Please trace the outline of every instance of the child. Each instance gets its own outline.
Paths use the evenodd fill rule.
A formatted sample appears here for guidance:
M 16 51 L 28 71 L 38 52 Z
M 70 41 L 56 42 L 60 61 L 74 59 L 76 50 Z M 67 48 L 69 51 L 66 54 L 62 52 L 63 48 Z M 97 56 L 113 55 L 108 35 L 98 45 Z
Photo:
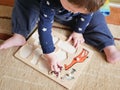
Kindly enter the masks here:
M 61 65 L 58 58 L 57 59 L 54 53 L 55 48 L 53 42 L 51 34 L 52 22 L 53 24 L 54 19 L 58 22 L 68 26 L 70 26 L 73 31 L 73 32 L 68 39 L 68 41 L 73 41 L 73 45 L 77 48 L 80 44 L 85 42 L 97 48 L 101 51 L 104 51 L 106 58 L 108 62 L 113 63 L 117 61 L 120 61 L 120 53 L 114 45 L 114 41 L 112 36 L 106 24 L 104 17 L 98 10 L 103 4 L 104 4 L 105 0 L 15 0 L 15 5 L 13 10 L 12 19 L 13 30 L 14 35 L 3 43 L 0 47 L 0 49 L 4 49 L 15 46 L 21 46 L 25 44 L 27 36 L 28 36 L 38 20 L 38 30 L 40 42 L 43 52 L 48 60 L 50 61 L 51 70 L 59 73 Z

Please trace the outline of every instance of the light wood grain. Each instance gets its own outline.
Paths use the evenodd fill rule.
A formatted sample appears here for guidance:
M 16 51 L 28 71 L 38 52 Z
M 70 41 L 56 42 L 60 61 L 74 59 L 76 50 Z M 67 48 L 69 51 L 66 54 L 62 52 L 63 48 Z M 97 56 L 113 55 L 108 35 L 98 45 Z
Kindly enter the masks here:
M 19 60 L 25 63 L 31 67 L 38 71 L 47 77 L 48 77 L 52 80 L 56 82 L 66 88 L 69 89 L 73 88 L 77 82 L 78 79 L 80 75 L 80 72 L 84 71 L 83 70 L 89 63 L 93 54 L 93 51 L 88 48 L 83 46 L 84 45 L 80 45 L 79 48 L 73 50 L 75 50 L 75 52 L 70 52 L 70 48 L 71 50 L 73 47 L 71 44 L 66 42 L 66 37 L 63 32 L 59 33 L 60 30 L 65 32 L 65 30 L 62 30 L 58 28 L 53 28 L 53 36 L 57 38 L 58 38 L 57 42 L 55 42 L 55 44 L 56 48 L 64 52 L 65 54 L 66 52 L 66 59 L 61 62 L 63 67 L 63 68 L 58 77 L 57 77 L 54 75 L 52 75 L 48 74 L 48 73 L 50 69 L 50 67 L 48 67 L 47 60 L 46 62 L 44 58 L 42 58 L 42 56 L 43 54 L 41 49 L 38 43 L 40 42 L 35 43 L 38 38 L 39 37 L 35 37 L 38 36 L 37 30 L 34 32 L 28 40 L 27 43 L 18 50 L 15 55 Z M 80 63 L 77 63 L 70 68 L 71 69 L 65 70 L 64 64 L 69 65 L 75 57 L 79 55 L 82 51 L 84 48 L 88 53 L 87 57 L 89 58 L 84 59 L 86 60 Z M 70 74 L 70 72 L 71 72 L 73 68 L 77 71 L 73 74 L 74 79 L 70 80 L 69 81 L 66 77 L 66 74 Z M 82 53 L 81 57 L 82 57 L 87 54 L 83 53 Z M 66 43 L 67 46 L 64 48 L 62 48 L 63 45 L 64 47 Z M 62 42 L 62 45 L 59 45 L 60 42 Z M 34 58 L 36 55 L 36 59 Z M 69 46 L 70 46 L 72 47 L 69 48 Z M 67 30 L 66 33 L 68 32 Z M 58 52 L 57 50 L 56 53 Z M 60 78 L 65 78 L 63 79 Z M 30 55 L 29 53 L 30 51 Z M 62 57 L 61 55 L 60 57 Z
M 106 19 L 107 23 L 116 25 L 120 25 L 120 8 L 112 7 L 110 7 L 110 15 L 105 17 L 107 18 Z
M 0 0 L 0 5 L 13 6 L 14 4 L 14 0 Z

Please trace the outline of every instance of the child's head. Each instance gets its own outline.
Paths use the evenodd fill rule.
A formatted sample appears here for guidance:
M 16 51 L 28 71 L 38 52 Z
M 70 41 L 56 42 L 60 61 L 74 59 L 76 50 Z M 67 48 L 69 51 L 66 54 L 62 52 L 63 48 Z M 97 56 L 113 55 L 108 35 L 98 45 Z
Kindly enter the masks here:
M 106 0 L 60 0 L 62 5 L 63 5 L 64 8 L 75 13 L 79 12 L 84 13 L 89 13 L 93 12 L 97 10 L 103 5 Z

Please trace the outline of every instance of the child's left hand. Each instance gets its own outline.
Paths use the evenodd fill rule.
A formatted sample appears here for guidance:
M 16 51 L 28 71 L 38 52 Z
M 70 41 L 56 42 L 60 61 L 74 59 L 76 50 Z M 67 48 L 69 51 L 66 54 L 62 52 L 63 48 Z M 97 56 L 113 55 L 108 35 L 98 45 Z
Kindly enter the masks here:
M 69 37 L 67 41 L 72 41 L 73 42 L 73 46 L 76 48 L 78 48 L 79 45 L 83 43 L 84 43 L 85 40 L 84 39 L 83 35 L 81 33 L 73 32 Z

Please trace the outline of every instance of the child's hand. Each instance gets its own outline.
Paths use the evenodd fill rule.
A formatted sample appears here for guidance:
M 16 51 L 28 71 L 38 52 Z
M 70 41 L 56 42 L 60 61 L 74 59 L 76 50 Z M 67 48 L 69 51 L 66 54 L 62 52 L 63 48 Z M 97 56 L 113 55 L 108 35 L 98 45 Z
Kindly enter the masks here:
M 85 40 L 84 39 L 82 34 L 80 33 L 73 32 L 69 37 L 67 41 L 72 41 L 73 42 L 73 46 L 77 48 L 80 44 L 84 43 Z
M 62 65 L 60 64 L 60 60 L 58 60 L 58 59 L 54 53 L 54 52 L 49 54 L 45 54 L 45 57 L 49 60 L 50 68 L 51 66 L 51 71 L 58 72 L 58 74 L 61 70 Z

